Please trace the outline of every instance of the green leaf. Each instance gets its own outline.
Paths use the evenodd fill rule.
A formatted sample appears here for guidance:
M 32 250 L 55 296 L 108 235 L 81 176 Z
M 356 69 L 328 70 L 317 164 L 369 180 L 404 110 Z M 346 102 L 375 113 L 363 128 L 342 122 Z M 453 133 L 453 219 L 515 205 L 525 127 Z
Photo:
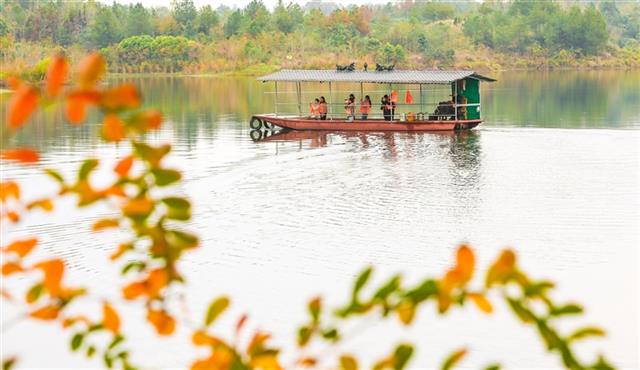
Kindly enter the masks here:
M 337 329 L 335 328 L 329 328 L 331 329 L 326 329 L 321 332 L 322 337 L 327 340 L 335 342 L 335 341 L 339 340 L 339 333 Z
M 525 295 L 530 296 L 534 296 L 541 295 L 545 294 L 546 290 L 550 289 L 554 287 L 554 283 L 547 281 L 542 281 L 540 282 L 528 285 L 525 288 Z
M 298 345 L 302 347 L 306 345 L 309 341 L 311 337 L 312 331 L 309 327 L 305 326 L 303 326 L 299 328 L 297 337 Z
M 417 304 L 427 299 L 431 296 L 437 294 L 438 290 L 436 281 L 432 279 L 428 279 L 421 284 L 417 287 L 407 292 L 405 296 Z
M 151 170 L 151 172 L 155 179 L 156 184 L 159 186 L 166 186 L 171 184 L 180 180 L 182 175 L 179 171 L 175 170 L 167 169 L 156 168 Z
M 492 364 L 484 368 L 484 370 L 499 370 L 501 369 L 501 365 L 499 364 Z
M 94 159 L 87 159 L 85 160 L 84 160 L 79 170 L 78 176 L 78 180 L 86 180 L 92 171 L 97 167 L 99 163 L 98 160 Z
M 510 298 L 506 298 L 510 307 L 519 318 L 524 322 L 531 322 L 536 320 L 535 315 L 529 310 L 523 306 L 521 301 Z
M 601 329 L 596 327 L 587 327 L 580 329 L 571 334 L 567 339 L 569 341 L 591 337 L 596 336 L 600 337 L 605 336 L 605 332 Z
M 113 361 L 109 353 L 105 353 L 103 356 L 103 360 L 105 364 L 106 367 L 110 369 L 113 367 Z
M 546 344 L 549 351 L 555 348 L 563 348 L 563 341 L 558 337 L 557 333 L 550 328 L 545 320 L 536 320 L 536 322 L 539 332 Z
M 443 363 L 441 367 L 442 370 L 449 370 L 453 368 L 457 363 L 461 361 L 461 360 L 466 354 L 466 349 L 462 349 L 452 353 Z
M 171 219 L 183 220 L 184 221 L 189 220 L 191 216 L 191 205 L 189 201 L 183 198 L 175 197 L 168 197 L 161 200 L 168 208 L 167 217 Z
M 374 294 L 374 299 L 384 300 L 397 289 L 400 283 L 400 275 L 395 275 Z
M 166 237 L 169 242 L 176 247 L 184 249 L 192 248 L 198 246 L 199 240 L 195 235 L 180 231 L 175 230 L 171 230 L 166 232 Z
M 414 350 L 412 346 L 407 344 L 400 344 L 396 349 L 394 353 L 394 370 L 401 370 L 405 367 L 412 355 Z
M 114 348 L 119 344 L 124 341 L 124 337 L 120 335 L 116 335 L 112 340 L 108 346 L 108 350 L 112 350 Z
M 216 319 L 221 314 L 226 310 L 229 305 L 230 301 L 228 297 L 224 296 L 216 299 L 210 304 L 205 317 L 205 326 L 211 325 Z
M 616 368 L 615 367 L 609 364 L 603 356 L 599 356 L 598 361 L 594 364 L 592 368 L 595 370 L 613 370 Z
M 96 350 L 96 349 L 93 345 L 89 345 L 91 346 L 87 347 L 86 354 L 86 356 L 90 358 L 95 354 Z
M 4 361 L 2 366 L 3 370 L 8 370 L 12 369 L 16 362 L 17 361 L 16 358 L 10 358 Z
M 578 314 L 583 312 L 583 308 L 575 304 L 569 304 L 564 306 L 559 307 L 555 307 L 551 310 L 549 314 L 552 316 L 557 316 L 574 314 Z
M 139 157 L 148 162 L 153 166 L 151 167 L 156 167 L 162 159 L 171 149 L 171 145 L 163 145 L 155 148 L 143 143 L 138 142 L 134 142 L 133 144 L 135 152 Z
M 84 339 L 84 334 L 82 333 L 77 333 L 73 335 L 73 336 L 70 343 L 71 350 L 74 351 L 78 350 L 81 346 Z
M 362 271 L 356 280 L 355 285 L 354 283 L 353 293 L 352 295 L 354 299 L 357 298 L 357 295 L 367 282 L 370 277 L 373 270 L 372 267 L 367 267 L 366 269 Z
M 121 272 L 122 275 L 125 275 L 130 271 L 134 269 L 138 271 L 142 271 L 146 267 L 146 263 L 139 261 L 133 261 L 128 263 L 123 267 L 123 268 Z
M 51 177 L 56 181 L 61 184 L 65 184 L 63 183 L 65 182 L 63 177 L 60 173 L 55 170 L 51 169 L 44 169 L 44 171 L 47 175 Z
M 41 283 L 32 286 L 28 291 L 26 295 L 28 304 L 29 303 L 33 303 L 37 301 L 41 296 L 43 291 L 44 291 L 44 285 Z

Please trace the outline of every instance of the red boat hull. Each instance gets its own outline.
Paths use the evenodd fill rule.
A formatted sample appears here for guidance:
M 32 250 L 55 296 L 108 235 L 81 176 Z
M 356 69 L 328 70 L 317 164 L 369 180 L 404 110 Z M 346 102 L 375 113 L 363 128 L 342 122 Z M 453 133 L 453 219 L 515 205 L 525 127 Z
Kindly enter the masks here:
M 251 119 L 256 118 L 263 122 L 267 122 L 280 127 L 295 130 L 316 130 L 339 131 L 407 131 L 411 132 L 428 131 L 443 131 L 466 130 L 473 128 L 480 124 L 483 120 L 445 120 L 423 121 L 387 121 L 379 119 L 361 120 L 348 121 L 343 119 L 325 120 L 314 119 L 303 117 L 281 117 L 266 115 L 256 115 Z

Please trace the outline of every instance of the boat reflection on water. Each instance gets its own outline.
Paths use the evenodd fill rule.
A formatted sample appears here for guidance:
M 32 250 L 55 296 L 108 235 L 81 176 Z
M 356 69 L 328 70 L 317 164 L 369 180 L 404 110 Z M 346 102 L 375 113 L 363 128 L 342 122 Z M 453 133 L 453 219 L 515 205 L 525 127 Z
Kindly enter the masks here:
M 440 146 L 448 147 L 451 159 L 456 167 L 465 168 L 473 167 L 478 163 L 480 152 L 480 132 L 472 130 L 459 131 L 411 132 L 396 133 L 392 132 L 377 132 L 336 131 L 310 130 L 306 131 L 285 129 L 279 130 L 262 130 L 258 129 L 250 131 L 250 137 L 255 142 L 291 142 L 306 143 L 313 148 L 324 147 L 332 143 L 331 136 L 347 139 L 358 138 L 363 148 L 368 148 L 373 138 L 382 139 L 383 143 L 391 157 L 396 157 L 399 140 L 406 149 L 406 144 L 428 142 L 432 142 Z M 416 155 L 415 150 L 409 150 L 406 155 Z M 415 144 L 408 146 L 416 148 Z

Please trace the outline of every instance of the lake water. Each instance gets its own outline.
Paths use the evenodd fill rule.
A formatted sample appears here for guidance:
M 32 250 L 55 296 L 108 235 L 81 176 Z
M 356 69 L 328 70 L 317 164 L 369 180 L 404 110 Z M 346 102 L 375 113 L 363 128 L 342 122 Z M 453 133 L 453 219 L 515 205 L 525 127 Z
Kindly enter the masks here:
M 185 303 L 197 321 L 211 298 L 224 293 L 233 297 L 233 308 L 219 324 L 220 333 L 226 333 L 240 313 L 250 313 L 249 326 L 274 332 L 275 343 L 293 348 L 295 328 L 305 319 L 305 301 L 321 293 L 331 305 L 345 302 L 355 275 L 367 264 L 376 266 L 375 282 L 400 271 L 408 282 L 440 274 L 450 265 L 456 245 L 464 241 L 474 246 L 483 270 L 505 246 L 515 247 L 524 271 L 559 282 L 555 299 L 582 302 L 586 308 L 585 318 L 565 320 L 562 327 L 568 331 L 584 323 L 603 326 L 609 334 L 604 340 L 588 340 L 577 347 L 585 359 L 604 352 L 616 365 L 626 368 L 640 368 L 639 270 L 640 226 L 640 72 L 498 73 L 498 83 L 483 85 L 482 101 L 485 123 L 471 132 L 456 134 L 309 134 L 294 138 L 272 136 L 263 141 L 253 141 L 247 124 L 251 114 L 273 111 L 272 87 L 249 78 L 229 79 L 197 77 L 133 79 L 145 91 L 145 104 L 164 110 L 168 123 L 149 139 L 154 142 L 170 142 L 175 149 L 168 162 L 185 171 L 185 181 L 174 191 L 190 196 L 195 206 L 194 220 L 188 226 L 202 237 L 202 247 L 185 257 L 182 266 L 188 281 Z M 498 360 L 508 368 L 554 368 L 560 362 L 545 352 L 533 329 L 521 325 L 503 304 L 496 304 L 496 313 L 486 317 L 473 308 L 453 311 L 444 318 L 435 317 L 433 305 L 424 308 L 411 328 L 400 327 L 395 319 L 381 323 L 369 317 L 360 327 L 362 331 L 341 348 L 369 358 L 380 358 L 401 341 L 414 341 L 418 349 L 410 369 L 436 368 L 449 352 L 464 345 L 471 351 L 461 366 L 477 368 Z M 100 206 L 80 213 L 68 212 L 71 203 L 60 202 L 53 217 L 35 215 L 15 228 L 2 228 L 3 241 L 29 233 L 38 233 L 43 246 L 39 253 L 66 257 L 72 281 L 94 287 L 101 295 L 117 301 L 136 360 L 150 368 L 181 368 L 196 356 L 188 343 L 188 330 L 181 329 L 175 339 L 148 340 L 151 332 L 140 309 L 117 298 L 118 267 L 103 263 L 123 236 L 114 233 L 90 234 L 90 224 L 110 211 Z M 56 167 L 69 176 L 86 155 L 102 158 L 104 173 L 129 148 L 103 144 L 95 134 L 100 127 L 95 119 L 78 129 L 61 123 L 55 113 L 46 113 L 22 131 L 11 143 L 38 147 L 44 156 L 40 164 L 28 168 L 2 164 L 2 178 L 22 181 L 27 197 L 52 193 L 56 187 L 41 174 L 41 167 Z M 93 367 L 100 363 L 69 354 L 58 327 L 21 322 L 3 332 L 3 354 L 23 354 L 23 366 L 37 368 Z M 3 304 L 2 323 L 16 315 L 14 306 Z M 0 97 L 4 118 L 6 97 Z

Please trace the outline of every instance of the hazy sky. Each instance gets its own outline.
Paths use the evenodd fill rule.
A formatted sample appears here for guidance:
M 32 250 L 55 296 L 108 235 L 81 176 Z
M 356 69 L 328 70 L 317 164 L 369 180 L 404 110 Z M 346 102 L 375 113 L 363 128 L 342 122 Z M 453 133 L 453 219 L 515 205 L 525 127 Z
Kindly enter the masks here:
M 245 6 L 252 0 L 232 0 L 228 1 L 212 0 L 193 0 L 195 5 L 198 7 L 205 5 L 211 5 L 214 9 L 221 5 L 241 7 Z M 125 4 L 135 3 L 139 2 L 148 7 L 151 6 L 170 6 L 172 0 L 115 0 L 115 2 Z M 385 4 L 389 2 L 394 3 L 399 1 L 381 0 L 352 0 L 342 1 L 336 0 L 335 3 L 343 5 L 358 4 L 356 5 L 367 4 Z M 302 5 L 306 4 L 309 0 L 283 0 L 284 4 L 287 4 L 291 2 Z M 262 0 L 269 8 L 273 8 L 278 2 L 278 0 Z M 98 0 L 101 2 L 111 4 L 113 0 Z M 331 2 L 326 0 L 323 2 Z

